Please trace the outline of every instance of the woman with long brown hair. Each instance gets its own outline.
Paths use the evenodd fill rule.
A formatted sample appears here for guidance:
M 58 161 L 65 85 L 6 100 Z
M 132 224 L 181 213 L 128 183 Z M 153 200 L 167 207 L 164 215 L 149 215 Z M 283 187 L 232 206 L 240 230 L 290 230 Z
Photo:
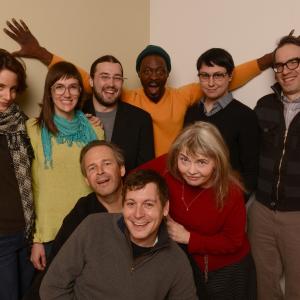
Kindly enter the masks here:
M 103 139 L 103 130 L 99 127 L 93 127 L 85 116 L 79 109 L 82 99 L 83 87 L 81 77 L 74 65 L 66 62 L 61 62 L 50 68 L 46 77 L 42 107 L 39 117 L 27 121 L 27 129 L 35 155 L 32 166 L 33 190 L 36 218 L 31 260 L 35 268 L 39 270 L 44 270 L 46 263 L 46 257 L 51 248 L 51 243 L 54 239 L 62 223 L 63 219 L 81 196 L 88 194 L 89 190 L 80 171 L 79 158 L 81 149 L 89 142 L 96 139 Z

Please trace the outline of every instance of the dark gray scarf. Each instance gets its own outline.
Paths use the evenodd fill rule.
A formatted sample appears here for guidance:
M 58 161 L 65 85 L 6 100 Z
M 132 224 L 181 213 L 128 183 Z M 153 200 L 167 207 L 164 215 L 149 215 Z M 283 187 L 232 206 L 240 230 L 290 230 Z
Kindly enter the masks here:
M 29 238 L 32 232 L 34 220 L 33 197 L 32 192 L 31 169 L 31 162 L 33 158 L 33 150 L 28 136 L 26 132 L 25 122 L 27 118 L 20 110 L 18 106 L 14 103 L 4 112 L 0 112 L 0 133 L 6 136 L 9 150 L 12 158 L 15 173 L 18 185 L 22 203 L 25 222 L 25 232 L 26 238 Z

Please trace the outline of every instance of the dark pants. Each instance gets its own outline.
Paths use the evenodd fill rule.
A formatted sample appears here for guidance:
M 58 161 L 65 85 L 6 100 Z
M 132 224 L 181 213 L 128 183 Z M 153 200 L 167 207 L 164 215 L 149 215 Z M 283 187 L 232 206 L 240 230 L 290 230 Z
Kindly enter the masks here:
M 206 283 L 203 272 L 199 271 L 195 274 L 194 272 L 199 299 L 208 300 L 254 300 L 257 298 L 256 293 L 256 277 L 255 266 L 251 255 L 248 255 L 241 261 L 237 263 L 223 268 L 215 271 L 208 272 L 208 280 Z
M 25 241 L 23 232 L 18 233 L 9 235 L 0 235 L 0 300 L 14 300 L 21 299 L 23 295 L 30 285 L 34 274 L 34 269 L 29 259 L 29 249 L 28 245 Z

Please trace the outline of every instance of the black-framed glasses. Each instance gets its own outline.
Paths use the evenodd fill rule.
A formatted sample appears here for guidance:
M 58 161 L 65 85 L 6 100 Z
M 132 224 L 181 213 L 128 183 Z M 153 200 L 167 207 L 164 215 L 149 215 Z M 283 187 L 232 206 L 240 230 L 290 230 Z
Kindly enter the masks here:
M 73 96 L 79 96 L 81 91 L 81 87 L 77 84 L 72 84 L 68 86 L 65 86 L 61 84 L 54 84 L 51 89 L 57 96 L 63 96 L 67 89 L 69 93 Z
M 282 73 L 284 69 L 285 65 L 289 70 L 296 70 L 294 69 L 298 68 L 300 62 L 300 58 L 298 57 L 294 58 L 293 58 L 284 63 L 275 63 L 272 67 L 275 73 Z
M 208 82 L 212 77 L 213 81 L 218 82 L 222 81 L 227 76 L 227 72 L 221 73 L 222 72 L 218 72 L 211 74 L 204 72 L 199 72 L 198 75 L 200 81 L 203 82 Z

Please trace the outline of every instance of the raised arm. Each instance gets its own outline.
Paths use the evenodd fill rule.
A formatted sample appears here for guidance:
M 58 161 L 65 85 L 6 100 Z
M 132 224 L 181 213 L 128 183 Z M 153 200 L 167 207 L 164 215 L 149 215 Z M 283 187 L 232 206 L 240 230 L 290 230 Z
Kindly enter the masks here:
M 51 53 L 45 48 L 40 46 L 39 42 L 35 37 L 30 31 L 28 27 L 22 19 L 18 23 L 14 18 L 10 21 L 6 22 L 8 28 L 4 28 L 3 31 L 11 38 L 17 42 L 20 46 L 20 50 L 12 52 L 12 54 L 19 57 L 33 58 L 39 60 L 46 65 L 49 65 L 53 57 L 52 53 Z
M 36 59 L 40 61 L 44 64 L 49 68 L 54 64 L 60 61 L 64 61 L 65 60 L 49 52 L 46 48 L 42 47 L 36 37 L 32 34 L 27 25 L 22 19 L 18 21 L 14 18 L 10 21 L 6 21 L 7 28 L 3 29 L 4 33 L 6 34 L 20 45 L 20 49 L 11 53 L 16 56 L 21 57 Z M 89 93 L 91 92 L 91 88 L 89 84 L 89 75 L 86 71 L 81 68 L 76 66 L 82 77 L 85 91 Z

